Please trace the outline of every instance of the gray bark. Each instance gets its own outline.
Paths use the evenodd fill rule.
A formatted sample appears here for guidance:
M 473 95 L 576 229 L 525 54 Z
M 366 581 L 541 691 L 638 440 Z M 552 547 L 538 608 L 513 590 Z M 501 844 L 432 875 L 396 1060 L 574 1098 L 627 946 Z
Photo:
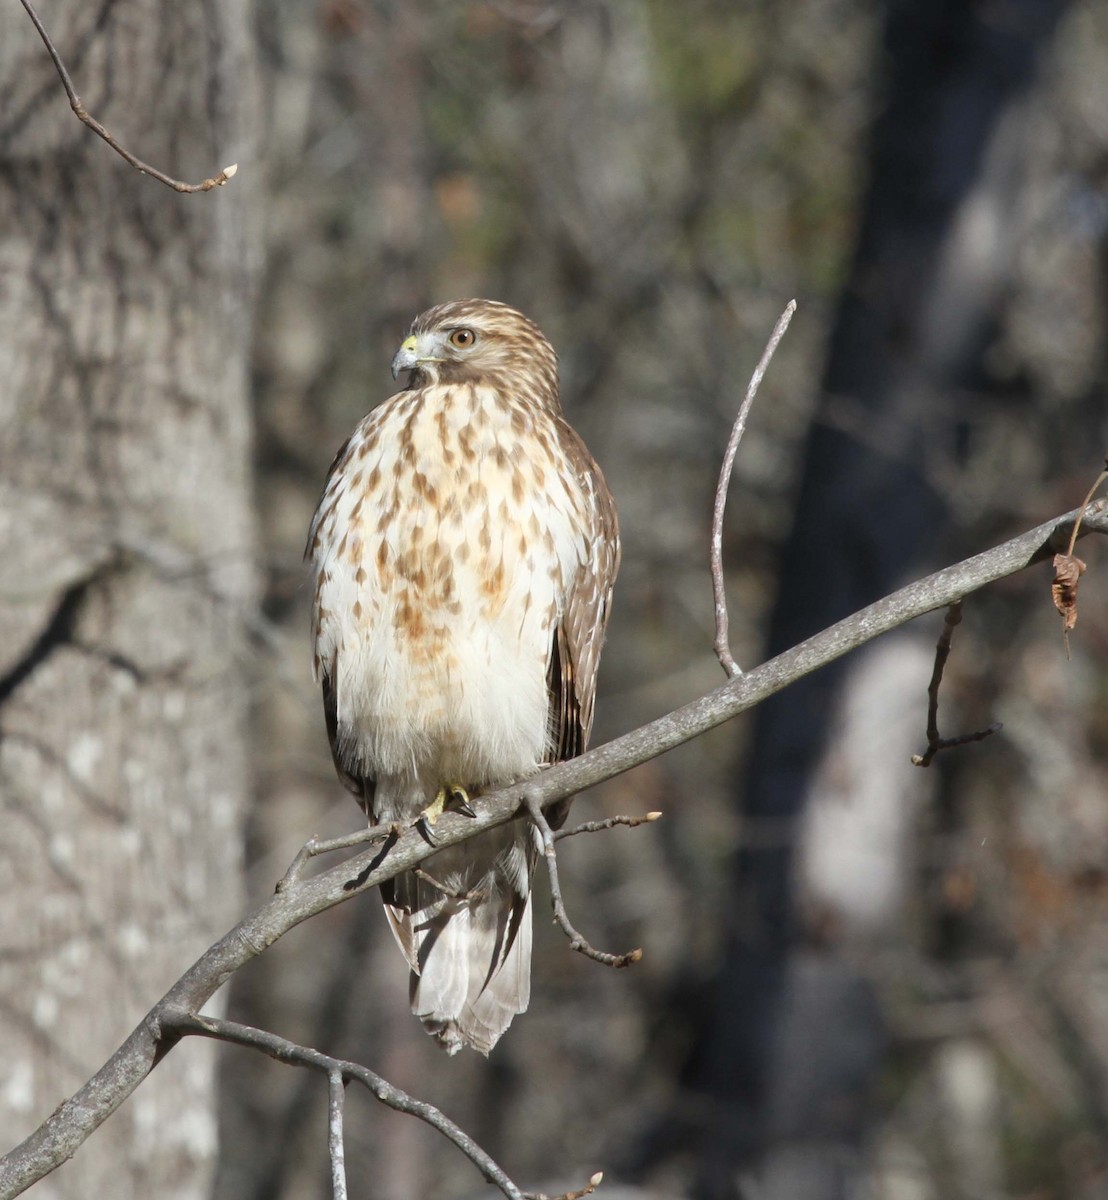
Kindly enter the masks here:
M 27 1134 L 106 1057 L 190 957 L 208 944 L 240 906 L 240 821 L 248 788 L 244 620 L 254 589 L 247 384 L 253 247 L 248 168 L 227 190 L 182 197 L 134 171 L 73 117 L 45 49 L 17 6 L 11 5 L 0 41 L 0 498 L 0 902 L 0 1143 L 7 1147 Z M 248 155 L 252 122 L 252 49 L 245 5 L 79 4 L 66 0 L 42 15 L 86 105 L 130 150 L 177 176 L 201 179 Z M 216 1148 L 211 1054 L 190 1045 L 36 1196 L 195 1197 L 206 1193 Z

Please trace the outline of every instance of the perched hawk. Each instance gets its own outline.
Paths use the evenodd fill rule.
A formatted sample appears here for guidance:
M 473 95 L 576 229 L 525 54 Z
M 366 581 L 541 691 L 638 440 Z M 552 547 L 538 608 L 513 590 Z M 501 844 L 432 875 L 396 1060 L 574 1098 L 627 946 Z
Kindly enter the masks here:
M 433 822 L 446 804 L 469 811 L 469 798 L 584 751 L 592 724 L 598 662 L 620 555 L 616 511 L 598 466 L 560 411 L 556 354 L 534 322 L 502 303 L 473 299 L 436 306 L 416 318 L 391 367 L 410 372 L 408 387 L 365 416 L 335 458 L 309 534 L 307 553 L 315 576 L 313 615 L 314 658 L 336 770 L 374 822 Z M 530 1000 L 531 878 L 538 847 L 532 829 L 518 821 L 435 854 L 426 865 L 432 881 L 409 873 L 381 886 L 389 923 L 410 965 L 412 1010 L 448 1053 L 467 1045 L 487 1053 Z

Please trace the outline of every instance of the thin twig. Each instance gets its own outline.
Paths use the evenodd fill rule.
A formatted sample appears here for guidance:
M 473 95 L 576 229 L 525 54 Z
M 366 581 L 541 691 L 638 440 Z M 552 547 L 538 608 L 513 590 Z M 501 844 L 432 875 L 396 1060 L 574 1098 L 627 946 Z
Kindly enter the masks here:
M 654 811 L 638 817 L 626 816 L 614 816 L 606 819 L 586 822 L 569 829 L 558 830 L 553 833 L 554 842 L 583 833 L 599 832 L 619 826 L 634 827 L 660 819 L 663 814 L 659 811 Z
M 524 1200 L 524 1195 L 503 1169 L 467 1134 L 433 1105 L 413 1097 L 361 1064 L 335 1058 L 309 1047 L 299 1045 L 268 1031 L 226 1020 L 179 1011 L 167 1013 L 162 1019 L 163 1036 L 203 1036 L 256 1049 L 281 1062 L 322 1072 L 332 1080 L 336 1074 L 342 1079 L 361 1083 L 381 1103 L 394 1110 L 418 1118 L 446 1137 L 475 1165 L 485 1178 L 511 1200 Z
M 329 1071 L 329 1106 L 328 1141 L 331 1170 L 333 1200 L 347 1200 L 348 1193 L 345 1167 L 343 1126 L 344 1122 L 345 1081 L 341 1070 L 335 1068 Z
M 298 924 L 420 864 L 435 851 L 458 844 L 515 818 L 524 804 L 523 789 L 517 783 L 483 795 L 476 819 L 446 813 L 437 825 L 438 846 L 429 848 L 414 829 L 397 834 L 394 844 L 369 849 L 319 874 L 296 880 L 251 913 L 204 952 L 152 1008 L 93 1077 L 59 1105 L 38 1128 L 0 1160 L 0 1200 L 10 1200 L 74 1155 L 81 1145 L 129 1097 L 173 1046 L 160 1032 L 165 1012 L 196 1011 L 239 969 Z M 738 716 L 812 672 L 921 615 L 945 607 L 980 588 L 1050 558 L 1069 537 L 1079 510 L 1056 517 L 995 547 L 910 584 L 842 620 L 717 689 L 606 744 L 547 769 L 527 782 L 526 791 L 541 805 L 551 805 L 650 760 Z M 1108 502 L 1096 501 L 1085 511 L 1081 533 L 1108 533 Z
M 722 535 L 726 499 L 735 458 L 751 406 L 778 345 L 787 329 L 796 309 L 796 300 L 791 300 L 778 320 L 750 380 L 746 394 L 732 428 L 722 464 L 714 501 L 711 540 L 711 570 L 714 600 L 716 633 L 714 646 L 715 652 L 726 674 L 733 678 L 741 675 L 742 671 L 734 660 L 729 647 L 729 622 L 722 562 Z
M 233 164 L 225 168 L 216 175 L 198 184 L 191 184 L 171 177 L 139 159 L 117 142 L 107 129 L 88 113 L 78 95 L 67 69 L 30 0 L 20 0 L 45 46 L 59 75 L 73 111 L 78 118 L 98 135 L 114 150 L 135 168 L 180 193 L 206 192 L 225 184 L 237 173 L 238 165 Z
M 619 956 L 595 949 L 571 924 L 562 898 L 556 856 L 554 834 L 542 810 L 540 802 L 534 793 L 529 790 L 524 793 L 523 803 L 542 841 L 544 854 L 549 876 L 552 904 L 556 922 L 570 941 L 571 948 L 600 963 L 617 968 L 626 967 L 641 960 L 643 952 L 640 947 Z
M 961 622 L 963 601 L 959 599 L 948 607 L 941 632 L 937 642 L 933 670 L 928 690 L 927 748 L 922 755 L 913 755 L 910 760 L 915 766 L 928 767 L 937 753 L 943 750 L 981 740 L 999 731 L 1002 727 L 1001 723 L 995 722 L 983 730 L 951 738 L 942 738 L 938 726 L 938 712 L 939 692 L 946 664 L 951 648 L 954 628 Z

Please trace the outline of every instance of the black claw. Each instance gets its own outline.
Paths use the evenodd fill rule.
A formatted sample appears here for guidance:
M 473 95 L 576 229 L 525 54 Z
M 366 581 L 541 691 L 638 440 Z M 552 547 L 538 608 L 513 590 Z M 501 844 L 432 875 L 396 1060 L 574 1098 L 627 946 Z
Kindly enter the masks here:
M 415 827 L 425 842 L 430 846 L 436 846 L 437 842 L 430 824 L 425 817 L 420 816 L 415 823 Z
M 477 814 L 470 804 L 464 792 L 460 790 L 452 790 L 448 799 L 446 807 L 451 811 L 459 813 L 469 818 L 476 818 Z

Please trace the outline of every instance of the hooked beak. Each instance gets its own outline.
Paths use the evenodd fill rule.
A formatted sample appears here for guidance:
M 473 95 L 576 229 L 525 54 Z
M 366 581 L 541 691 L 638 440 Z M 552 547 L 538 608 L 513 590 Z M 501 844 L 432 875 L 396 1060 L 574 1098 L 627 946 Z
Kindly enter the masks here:
M 419 363 L 417 336 L 413 334 L 406 338 L 392 360 L 391 369 L 393 380 L 397 379 L 400 371 L 414 369 Z

